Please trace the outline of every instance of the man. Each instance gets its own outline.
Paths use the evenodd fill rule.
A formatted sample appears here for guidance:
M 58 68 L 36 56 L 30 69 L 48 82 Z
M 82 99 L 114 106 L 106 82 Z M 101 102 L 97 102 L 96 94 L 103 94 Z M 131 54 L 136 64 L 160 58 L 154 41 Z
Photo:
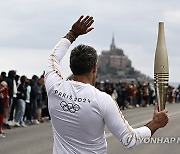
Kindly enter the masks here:
M 92 85 L 95 81 L 97 70 L 97 54 L 95 49 L 86 45 L 79 45 L 72 50 L 70 58 L 70 67 L 73 73 L 74 77 L 72 81 L 63 79 L 62 75 L 59 70 L 61 60 L 69 47 L 78 36 L 88 33 L 94 28 L 90 26 L 94 23 L 93 17 L 87 16 L 81 16 L 73 25 L 71 30 L 67 34 L 55 47 L 49 57 L 48 61 L 48 65 L 45 76 L 45 83 L 48 95 L 49 107 L 51 118 L 54 139 L 53 154 L 90 154 L 94 153 L 103 154 L 107 154 L 107 145 L 104 130 L 105 124 L 112 133 L 115 136 L 127 147 L 131 147 L 140 143 L 141 139 L 151 136 L 156 130 L 165 126 L 168 122 L 167 110 L 158 112 L 156 105 L 154 112 L 153 119 L 145 126 L 135 129 L 132 128 L 125 119 L 120 110 L 116 102 L 112 99 L 110 95 L 100 91 L 93 86 Z
M 9 90 L 9 110 L 8 123 L 10 126 L 14 126 L 14 121 L 13 123 L 14 115 L 14 111 L 17 106 L 17 87 L 18 85 L 15 78 L 16 78 L 16 71 L 14 70 L 10 70 L 8 73 L 7 81 Z

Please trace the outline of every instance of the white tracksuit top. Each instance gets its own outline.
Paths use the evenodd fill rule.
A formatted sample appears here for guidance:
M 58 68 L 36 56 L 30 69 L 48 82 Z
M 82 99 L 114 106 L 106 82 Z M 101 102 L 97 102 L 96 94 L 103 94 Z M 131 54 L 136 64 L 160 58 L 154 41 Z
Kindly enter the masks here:
M 62 38 L 55 47 L 52 51 L 49 57 L 48 62 L 48 66 L 45 75 L 45 85 L 47 90 L 48 96 L 48 103 L 51 120 L 53 131 L 54 141 L 53 150 L 53 154 L 107 154 L 107 149 L 106 136 L 104 130 L 105 124 L 110 131 L 118 140 L 122 142 L 124 146 L 128 148 L 139 144 L 142 138 L 151 136 L 151 132 L 149 128 L 145 126 L 135 129 L 132 128 L 125 119 L 120 110 L 116 102 L 107 94 L 98 90 L 92 85 L 74 81 L 66 80 L 63 79 L 59 70 L 61 60 L 72 43 L 66 38 Z

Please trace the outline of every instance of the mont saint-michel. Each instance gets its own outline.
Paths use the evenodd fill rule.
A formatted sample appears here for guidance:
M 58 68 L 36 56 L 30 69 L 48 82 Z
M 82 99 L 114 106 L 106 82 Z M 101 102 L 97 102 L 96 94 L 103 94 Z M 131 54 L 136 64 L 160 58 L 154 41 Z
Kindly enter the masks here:
M 98 63 L 98 74 L 97 79 L 98 81 L 107 80 L 115 82 L 117 82 L 121 80 L 130 81 L 150 81 L 151 79 L 144 74 L 134 68 L 130 59 L 125 54 L 123 49 L 116 47 L 115 42 L 114 35 L 112 38 L 112 41 L 110 45 L 110 49 L 108 50 L 103 50 L 99 56 Z

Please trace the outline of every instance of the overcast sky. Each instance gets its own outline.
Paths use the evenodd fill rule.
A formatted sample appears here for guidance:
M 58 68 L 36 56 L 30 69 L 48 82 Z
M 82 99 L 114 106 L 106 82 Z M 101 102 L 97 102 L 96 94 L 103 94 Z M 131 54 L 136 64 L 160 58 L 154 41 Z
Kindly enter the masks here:
M 133 67 L 151 77 L 153 77 L 153 72 L 154 56 L 157 40 L 158 22 L 162 20 L 165 24 L 165 30 L 166 44 L 169 56 L 170 78 L 170 82 L 180 82 L 180 49 L 179 45 L 180 41 L 180 1 L 171 0 L 89 0 L 10 0 L 0 0 L 0 71 L 7 71 L 13 69 L 17 70 L 17 74 L 22 75 L 24 74 L 30 77 L 34 74 L 41 75 L 46 65 L 46 61 L 48 54 L 61 37 L 65 35 L 71 27 L 72 24 L 78 19 L 80 15 L 90 15 L 94 17 L 95 21 L 93 26 L 95 29 L 90 33 L 77 39 L 73 44 L 70 49 L 81 43 L 87 44 L 92 46 L 98 50 L 98 54 L 100 54 L 102 50 L 109 50 L 113 33 L 114 33 L 116 46 L 123 49 L 125 53 L 132 61 Z M 62 73 L 65 78 L 71 73 L 69 67 L 69 50 L 62 63 Z

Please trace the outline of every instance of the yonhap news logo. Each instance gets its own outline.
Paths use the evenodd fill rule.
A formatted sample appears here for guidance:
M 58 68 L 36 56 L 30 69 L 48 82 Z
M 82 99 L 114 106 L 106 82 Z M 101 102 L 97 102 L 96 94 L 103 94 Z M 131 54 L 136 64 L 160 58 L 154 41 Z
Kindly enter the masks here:
M 125 148 L 128 148 L 134 146 L 136 144 L 136 140 L 135 135 L 134 133 L 126 133 L 123 137 L 122 142 Z
M 123 137 L 122 141 L 123 145 L 127 148 L 135 146 L 135 145 L 140 143 L 141 145 L 141 143 L 146 144 L 180 144 L 180 137 L 146 137 L 142 138 L 140 137 L 138 138 L 135 133 L 126 133 Z
M 180 137 L 146 137 L 148 138 L 143 138 L 139 141 L 141 141 L 141 143 L 148 144 L 175 144 L 173 143 L 178 144 L 180 144 Z

